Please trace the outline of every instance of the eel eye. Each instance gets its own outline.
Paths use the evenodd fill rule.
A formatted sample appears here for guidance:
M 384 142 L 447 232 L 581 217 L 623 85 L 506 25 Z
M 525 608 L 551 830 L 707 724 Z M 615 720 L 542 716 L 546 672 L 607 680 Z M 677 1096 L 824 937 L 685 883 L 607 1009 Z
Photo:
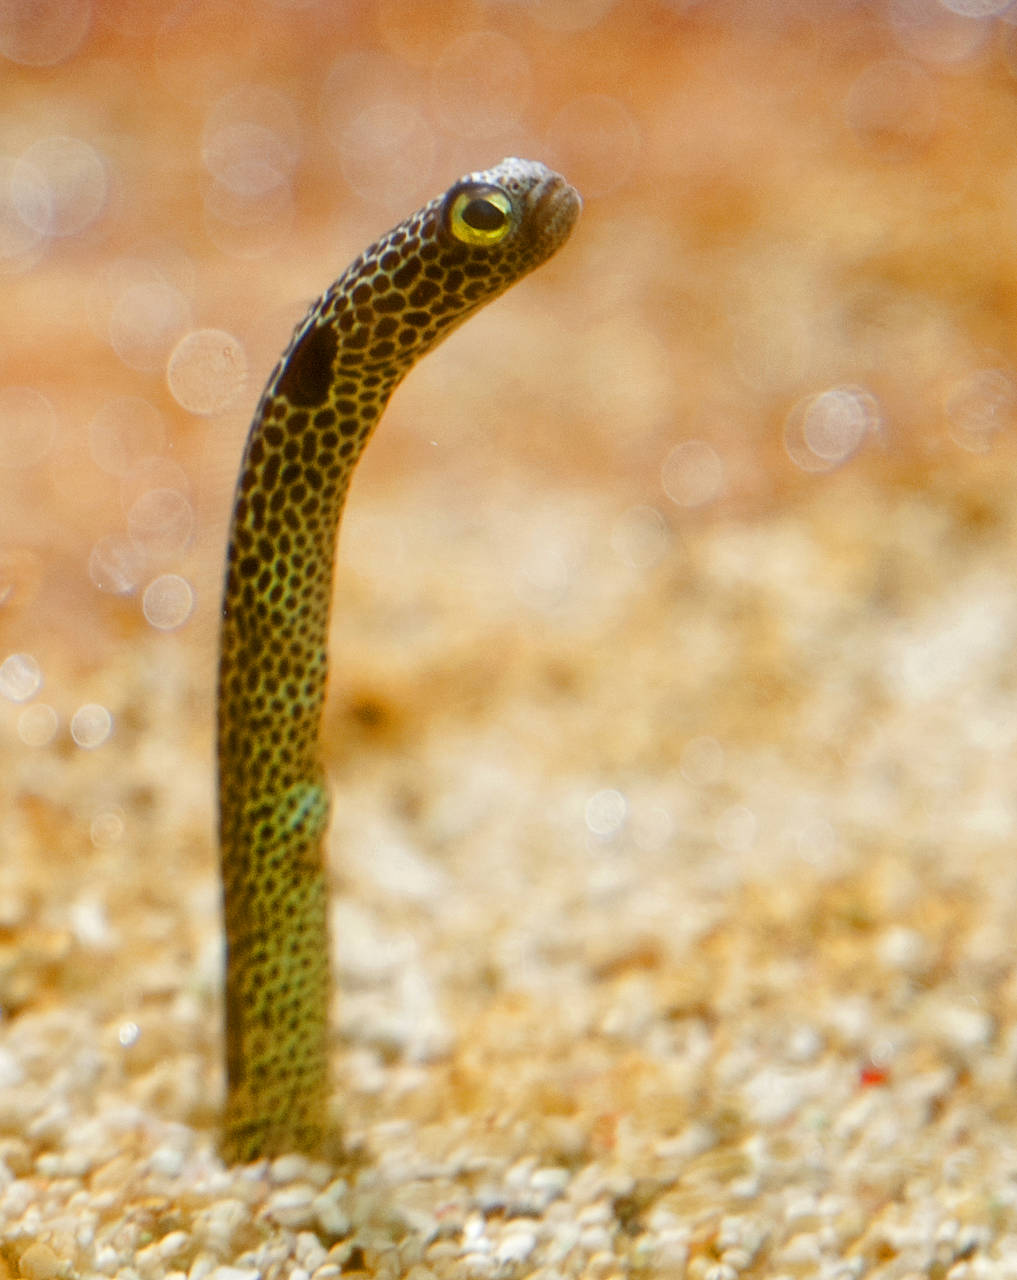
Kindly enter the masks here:
M 504 238 L 511 228 L 511 201 L 503 191 L 495 187 L 478 186 L 474 184 L 464 188 L 454 195 L 447 208 L 447 225 L 454 238 L 466 244 L 481 246 L 495 245 Z

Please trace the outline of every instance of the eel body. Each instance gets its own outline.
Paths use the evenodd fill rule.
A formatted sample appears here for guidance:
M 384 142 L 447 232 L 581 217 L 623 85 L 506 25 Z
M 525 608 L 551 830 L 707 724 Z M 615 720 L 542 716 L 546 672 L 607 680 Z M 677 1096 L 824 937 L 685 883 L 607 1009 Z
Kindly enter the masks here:
M 490 170 L 469 174 L 366 249 L 312 306 L 270 378 L 254 417 L 242 461 L 230 528 L 222 614 L 217 712 L 219 828 L 226 939 L 226 1108 L 222 1149 L 230 1161 L 251 1160 L 288 1151 L 319 1154 L 328 1136 L 328 1013 L 331 989 L 323 844 L 331 805 L 320 759 L 319 736 L 328 668 L 327 646 L 336 537 L 351 474 L 394 388 L 416 362 L 468 317 L 550 257 L 568 237 L 580 210 L 580 198 L 565 180 L 539 163 L 509 158 Z

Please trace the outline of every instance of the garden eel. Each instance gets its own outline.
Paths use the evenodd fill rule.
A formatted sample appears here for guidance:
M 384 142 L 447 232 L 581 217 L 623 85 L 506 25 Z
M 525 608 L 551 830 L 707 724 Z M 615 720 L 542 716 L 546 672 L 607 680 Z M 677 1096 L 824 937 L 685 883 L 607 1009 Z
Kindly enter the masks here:
M 327 643 L 337 531 L 352 471 L 394 388 L 418 360 L 480 308 L 553 255 L 568 237 L 580 210 L 580 198 L 564 179 L 538 163 L 509 158 L 489 170 L 469 174 L 364 251 L 311 308 L 267 383 L 246 442 L 230 525 L 222 615 L 217 717 L 220 852 L 226 939 L 225 1007 L 227 1098 L 221 1150 L 229 1161 L 247 1161 L 291 1151 L 319 1155 L 329 1140 L 327 1027 L 331 985 L 323 840 L 331 811 L 318 742 L 328 668 Z

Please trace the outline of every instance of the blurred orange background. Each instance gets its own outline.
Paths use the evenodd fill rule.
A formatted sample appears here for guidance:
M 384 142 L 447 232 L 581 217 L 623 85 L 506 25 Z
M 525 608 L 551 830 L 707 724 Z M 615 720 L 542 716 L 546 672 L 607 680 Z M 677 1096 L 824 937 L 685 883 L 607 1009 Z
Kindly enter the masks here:
M 17 595 L 42 591 L 56 573 L 76 627 L 126 618 L 117 584 L 139 594 L 154 576 L 215 555 L 243 431 L 264 379 L 301 310 L 369 239 L 465 171 L 517 152 L 558 166 L 585 195 L 584 224 L 566 254 L 407 385 L 364 467 L 363 487 L 420 467 L 480 486 L 492 470 L 535 469 L 545 481 L 607 485 L 681 520 L 758 509 L 841 468 L 916 483 L 930 471 L 974 473 L 1009 447 L 1017 393 L 1012 371 L 1015 269 L 1010 236 L 1017 32 L 999 4 L 604 3 L 218 3 L 167 5 L 9 0 L 0 10 L 1 262 L 6 300 L 0 368 L 0 459 L 7 486 L 0 537 Z M 166 371 L 186 335 L 210 328 L 232 340 L 202 375 L 203 347 L 183 348 L 177 375 L 213 385 L 183 403 Z M 133 509 L 135 526 L 177 520 L 182 527 L 120 542 Z M 669 464 L 683 501 L 673 502 L 665 487 L 670 450 L 690 440 L 695 446 Z M 143 500 L 152 489 L 182 492 L 191 509 Z M 121 571 L 86 562 L 100 540 Z M 34 642 L 33 623 L 20 621 L 8 642 Z M 4 625 L 24 612 L 10 595 Z

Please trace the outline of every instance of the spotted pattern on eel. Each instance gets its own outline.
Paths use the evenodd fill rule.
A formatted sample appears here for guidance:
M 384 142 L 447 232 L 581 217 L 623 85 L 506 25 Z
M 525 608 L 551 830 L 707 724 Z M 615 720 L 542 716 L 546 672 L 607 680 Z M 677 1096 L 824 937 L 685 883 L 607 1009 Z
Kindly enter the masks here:
M 468 317 L 554 254 L 571 232 L 582 202 L 565 180 L 539 163 L 514 159 L 466 176 L 365 250 L 313 305 L 270 378 L 255 415 L 243 457 L 230 528 L 222 616 L 217 716 L 220 850 L 226 937 L 226 1107 L 221 1148 L 228 1161 L 248 1161 L 285 1152 L 320 1153 L 331 1138 L 328 1126 L 328 1009 L 331 991 L 323 843 L 331 808 L 320 756 L 319 733 L 328 669 L 327 643 L 337 531 L 351 474 L 394 388 L 416 362 Z

